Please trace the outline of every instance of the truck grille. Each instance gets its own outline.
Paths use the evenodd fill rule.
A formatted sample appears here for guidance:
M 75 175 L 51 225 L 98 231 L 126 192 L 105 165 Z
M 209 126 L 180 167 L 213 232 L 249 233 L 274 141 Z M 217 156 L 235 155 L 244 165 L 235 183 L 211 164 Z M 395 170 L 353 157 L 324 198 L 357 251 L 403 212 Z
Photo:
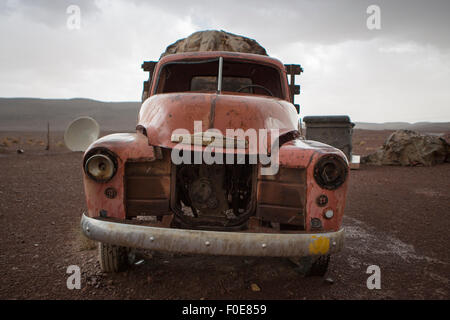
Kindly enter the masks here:
M 303 230 L 305 226 L 306 187 L 306 174 L 305 169 L 289 168 L 280 168 L 278 175 L 268 176 L 259 175 L 257 186 L 257 216 L 266 221 L 274 223 L 279 223 L 282 227 L 295 226 L 299 229 Z
M 126 196 L 125 201 L 127 217 L 146 216 L 151 215 L 155 216 L 170 214 L 170 162 L 158 160 L 150 162 L 127 162 L 125 166 L 125 190 Z

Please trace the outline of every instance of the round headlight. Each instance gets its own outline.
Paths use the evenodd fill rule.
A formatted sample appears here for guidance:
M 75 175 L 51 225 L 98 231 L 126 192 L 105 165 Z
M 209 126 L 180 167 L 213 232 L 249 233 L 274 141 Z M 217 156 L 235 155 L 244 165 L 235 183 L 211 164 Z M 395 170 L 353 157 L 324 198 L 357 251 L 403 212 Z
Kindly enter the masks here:
M 95 154 L 88 158 L 85 164 L 85 170 L 86 174 L 96 181 L 99 182 L 106 182 L 110 180 L 114 176 L 116 169 L 115 165 L 112 159 L 108 155 L 102 154 Z
M 348 173 L 348 166 L 344 160 L 340 157 L 335 155 L 327 155 L 320 158 L 316 165 L 314 169 L 314 177 L 317 183 L 323 188 L 330 190 L 336 189 L 343 184 L 346 180 Z

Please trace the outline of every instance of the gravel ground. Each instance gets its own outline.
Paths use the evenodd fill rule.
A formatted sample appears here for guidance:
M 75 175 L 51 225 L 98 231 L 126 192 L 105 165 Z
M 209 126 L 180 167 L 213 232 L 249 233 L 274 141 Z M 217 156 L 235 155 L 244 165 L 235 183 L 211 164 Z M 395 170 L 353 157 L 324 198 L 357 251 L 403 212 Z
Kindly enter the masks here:
M 351 181 L 344 223 L 346 230 L 346 243 L 343 251 L 332 258 L 327 276 L 333 283 L 320 278 L 303 278 L 288 259 L 243 257 L 219 257 L 138 252 L 138 256 L 144 262 L 121 274 L 102 274 L 97 259 L 97 254 L 92 243 L 83 239 L 79 230 L 80 217 L 85 207 L 81 171 L 82 154 L 66 152 L 62 146 L 44 152 L 40 142 L 33 147 L 27 139 L 25 154 L 17 154 L 12 147 L 0 151 L 0 299 L 273 299 L 450 299 L 450 293 L 450 218 L 450 163 L 431 167 L 376 167 L 364 166 L 359 170 L 351 171 Z M 67 277 L 66 270 L 69 265 L 78 265 L 82 272 L 82 290 L 69 290 L 66 286 Z M 367 267 L 375 264 L 381 268 L 381 290 L 369 290 L 366 285 Z M 357 141 L 367 141 L 359 147 L 375 144 L 373 139 L 359 136 Z

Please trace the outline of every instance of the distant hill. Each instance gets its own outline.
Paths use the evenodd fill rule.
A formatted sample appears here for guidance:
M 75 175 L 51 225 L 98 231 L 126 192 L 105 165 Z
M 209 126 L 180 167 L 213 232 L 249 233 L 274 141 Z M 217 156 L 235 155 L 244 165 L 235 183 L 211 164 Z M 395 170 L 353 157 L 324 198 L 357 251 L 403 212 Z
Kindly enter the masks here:
M 9 98 L 0 98 L 0 130 L 5 131 L 46 131 L 48 120 L 52 131 L 63 131 L 72 120 L 80 116 L 91 116 L 99 123 L 102 130 L 109 131 L 134 131 L 136 125 L 138 113 L 141 103 L 139 102 L 103 102 L 86 99 L 70 99 L 66 100 L 60 99 Z
M 140 102 L 104 102 L 87 99 L 46 99 L 24 98 L 0 98 L 0 131 L 46 131 L 47 127 L 47 121 L 50 121 L 51 131 L 63 131 L 72 120 L 80 116 L 91 116 L 99 123 L 102 131 L 134 131 L 136 125 L 138 112 L 141 104 Z M 406 122 L 376 123 L 372 123 L 356 122 L 356 129 L 377 130 L 390 130 L 407 129 L 425 132 L 450 132 L 450 122 L 436 123 L 424 122 L 420 122 L 412 124 Z
M 376 130 L 392 130 L 407 129 L 416 131 L 427 132 L 446 132 L 450 131 L 450 122 L 419 122 L 415 123 L 401 122 L 374 123 L 373 123 L 357 122 L 355 124 L 355 129 Z

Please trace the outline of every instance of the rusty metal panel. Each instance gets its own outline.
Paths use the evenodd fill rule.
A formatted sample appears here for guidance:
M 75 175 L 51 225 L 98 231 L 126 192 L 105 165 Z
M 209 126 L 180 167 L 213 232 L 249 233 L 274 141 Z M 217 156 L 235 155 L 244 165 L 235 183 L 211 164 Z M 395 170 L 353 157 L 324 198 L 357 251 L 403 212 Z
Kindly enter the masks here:
M 305 226 L 305 217 L 303 213 L 303 208 L 295 208 L 283 206 L 269 205 L 258 205 L 257 211 L 257 215 L 267 221 L 274 222 L 282 224 L 300 226 Z
M 145 176 L 157 176 L 166 175 L 170 174 L 171 165 L 169 161 L 153 161 L 151 162 L 127 162 L 125 170 L 125 175 L 128 177 L 136 176 L 140 177 Z
M 306 186 L 306 170 L 297 168 L 280 168 L 278 174 L 273 176 L 259 176 L 257 187 L 257 208 L 256 215 L 266 221 L 277 223 L 294 225 L 299 226 L 305 226 Z
M 156 61 L 144 61 L 141 67 L 145 72 L 153 72 L 154 69 L 157 63 Z
M 305 227 L 306 188 L 306 170 L 302 168 L 285 168 L 281 167 L 277 175 L 269 176 L 265 176 L 259 175 L 257 190 L 257 206 L 256 215 L 264 220 L 274 223 L 288 224 Z
M 171 214 L 170 207 L 170 187 L 171 183 L 170 174 L 170 162 L 166 159 L 149 162 L 149 161 L 140 162 L 134 161 L 127 162 L 125 168 L 125 195 L 127 217 L 154 215 Z
M 290 74 L 298 75 L 302 73 L 303 71 L 301 65 L 295 64 L 286 64 L 285 67 L 287 73 Z
M 280 167 L 278 174 L 274 175 L 259 175 L 258 179 L 260 180 L 267 181 L 274 181 L 279 182 L 292 183 L 302 185 L 306 184 L 306 170 L 299 169 L 295 168 L 286 168 L 282 167 L 281 169 Z
M 272 182 L 268 182 L 260 181 L 258 184 L 258 204 L 264 204 L 275 205 L 284 207 L 303 208 L 305 204 L 306 186 L 301 185 L 291 184 Z
M 146 100 L 141 107 L 138 125 L 145 127 L 148 135 L 149 144 L 166 148 L 175 148 L 179 143 L 172 141 L 172 135 L 174 131 L 181 128 L 185 129 L 191 134 L 195 133 L 195 121 L 202 121 L 201 133 L 213 127 L 221 131 L 222 134 L 227 135 L 227 129 L 241 129 L 245 132 L 249 129 L 273 129 L 274 122 L 281 131 L 293 131 L 298 129 L 298 116 L 293 105 L 283 100 L 271 99 L 261 96 L 244 95 L 240 96 L 228 94 L 218 95 L 214 93 L 184 92 L 180 93 L 170 93 L 155 95 Z
M 169 199 L 153 199 L 149 200 L 127 200 L 127 216 L 130 217 L 142 216 L 161 215 L 171 215 L 172 213 L 169 207 Z
M 126 192 L 127 200 L 148 199 L 168 199 L 170 192 L 170 176 L 157 176 L 153 177 L 126 177 Z

